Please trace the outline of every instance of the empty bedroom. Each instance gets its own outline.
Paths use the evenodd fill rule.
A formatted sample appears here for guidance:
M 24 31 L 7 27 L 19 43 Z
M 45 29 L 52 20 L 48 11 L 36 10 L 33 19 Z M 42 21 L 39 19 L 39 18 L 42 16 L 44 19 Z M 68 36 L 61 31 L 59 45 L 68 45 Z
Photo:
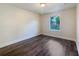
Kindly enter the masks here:
M 0 2 L 0 56 L 78 56 L 79 50 L 79 19 L 78 14 L 79 16 L 79 4 L 75 3 L 3 3 L 1 4 Z

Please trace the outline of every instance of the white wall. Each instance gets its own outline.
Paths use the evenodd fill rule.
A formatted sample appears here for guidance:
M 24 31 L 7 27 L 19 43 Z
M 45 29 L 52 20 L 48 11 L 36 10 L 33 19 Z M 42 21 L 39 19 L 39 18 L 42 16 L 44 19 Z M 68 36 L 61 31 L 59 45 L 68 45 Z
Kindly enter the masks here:
M 77 24 L 76 23 L 77 26 L 77 32 L 76 30 L 77 34 L 77 43 L 78 55 L 79 53 L 79 4 L 77 4 L 76 15 L 77 13 L 77 22 L 76 20 Z
M 70 40 L 76 41 L 76 8 L 71 8 L 69 9 L 63 10 L 49 14 L 41 15 L 41 34 L 43 34 L 51 36 L 58 37 Z M 50 32 L 49 25 L 49 21 L 51 16 L 59 16 L 61 20 L 60 21 L 60 31 L 55 32 L 51 31 Z
M 39 15 L 25 10 L 23 9 L 18 8 L 6 5 L 0 5 L 0 47 L 4 47 L 4 46 L 17 42 L 25 39 L 30 38 L 34 36 L 39 35 Z

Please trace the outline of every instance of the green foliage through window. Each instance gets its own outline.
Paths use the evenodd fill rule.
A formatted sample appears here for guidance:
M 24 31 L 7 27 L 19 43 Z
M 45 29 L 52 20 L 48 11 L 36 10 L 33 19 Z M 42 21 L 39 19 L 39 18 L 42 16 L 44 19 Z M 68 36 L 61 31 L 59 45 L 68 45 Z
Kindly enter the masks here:
M 50 20 L 50 29 L 53 30 L 60 30 L 60 20 L 59 16 L 53 16 L 55 17 L 51 17 Z

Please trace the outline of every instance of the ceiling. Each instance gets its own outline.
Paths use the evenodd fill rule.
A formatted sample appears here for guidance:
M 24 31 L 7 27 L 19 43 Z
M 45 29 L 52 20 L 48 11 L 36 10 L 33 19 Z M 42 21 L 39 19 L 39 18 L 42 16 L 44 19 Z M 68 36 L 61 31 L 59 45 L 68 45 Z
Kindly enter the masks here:
M 11 4 L 8 4 L 16 7 L 22 8 L 26 10 L 28 10 L 36 13 L 43 14 L 54 12 L 65 9 L 69 8 L 76 7 L 76 3 L 46 3 L 46 6 L 44 8 L 40 7 L 40 3 L 15 3 Z

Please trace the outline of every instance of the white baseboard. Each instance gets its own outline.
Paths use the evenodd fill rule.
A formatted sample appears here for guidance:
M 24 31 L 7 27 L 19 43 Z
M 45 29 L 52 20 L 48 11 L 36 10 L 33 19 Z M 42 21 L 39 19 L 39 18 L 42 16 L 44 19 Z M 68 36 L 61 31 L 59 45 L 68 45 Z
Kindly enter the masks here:
M 2 44 L 0 44 L 0 48 L 2 48 L 9 45 L 19 42 L 23 40 L 24 40 L 37 36 L 41 34 L 39 34 L 37 35 L 31 36 L 19 39 L 14 41 L 4 42 L 2 46 Z M 77 41 L 71 38 L 64 37 L 60 36 L 54 36 L 46 34 L 43 35 L 46 35 L 54 37 L 62 38 L 68 40 Z
M 0 48 L 2 48 L 15 43 L 19 42 L 23 40 L 29 39 L 36 36 L 41 35 L 39 34 L 37 35 L 31 36 L 19 39 L 17 39 L 13 41 L 3 42 L 5 43 L 1 42 L 4 44 L 0 44 Z
M 60 36 L 58 36 L 46 34 L 42 33 L 45 35 L 55 37 L 64 39 L 73 41 L 77 41 L 76 40 L 75 38 L 71 38 Z

